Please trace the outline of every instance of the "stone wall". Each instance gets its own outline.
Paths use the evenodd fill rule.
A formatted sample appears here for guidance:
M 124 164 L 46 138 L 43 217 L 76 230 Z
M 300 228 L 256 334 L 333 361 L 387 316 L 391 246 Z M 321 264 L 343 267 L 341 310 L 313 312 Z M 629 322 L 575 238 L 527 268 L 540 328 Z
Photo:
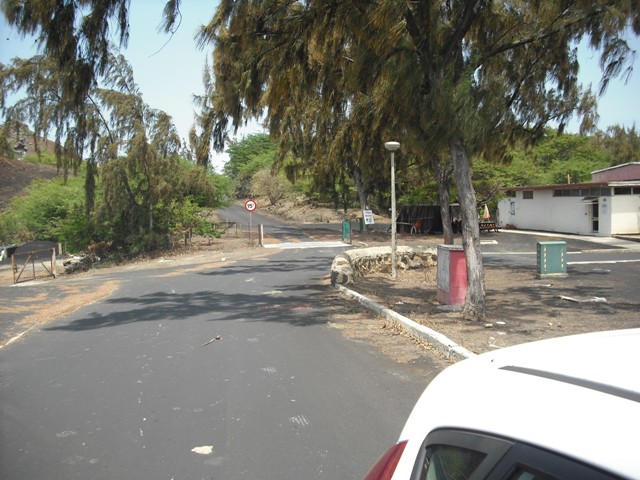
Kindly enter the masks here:
M 337 255 L 332 262 L 331 273 L 331 281 L 333 285 L 339 284 L 343 285 L 353 282 L 354 277 L 361 276 L 380 271 L 391 271 L 391 246 L 373 247 L 349 250 Z M 396 248 L 397 260 L 397 269 L 403 270 L 433 266 L 437 266 L 437 246 L 400 246 Z

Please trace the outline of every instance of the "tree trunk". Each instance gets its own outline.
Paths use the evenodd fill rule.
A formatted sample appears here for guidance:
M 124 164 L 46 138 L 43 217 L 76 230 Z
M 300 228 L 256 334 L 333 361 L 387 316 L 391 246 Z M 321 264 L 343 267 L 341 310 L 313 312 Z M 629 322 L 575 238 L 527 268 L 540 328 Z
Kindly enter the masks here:
M 459 198 L 462 220 L 462 230 L 463 246 L 465 254 L 468 285 L 463 312 L 463 318 L 470 320 L 483 320 L 485 316 L 485 304 L 484 277 L 480 244 L 478 215 L 476 207 L 476 199 L 472 181 L 470 163 L 463 139 L 459 135 L 455 135 L 450 145 L 456 182 L 459 194 Z
M 96 170 L 96 165 L 93 157 L 90 157 L 86 163 L 85 188 L 85 218 L 87 226 L 92 212 L 93 212 L 95 204 L 95 190 L 96 184 L 95 180 Z
M 367 193 L 365 192 L 364 185 L 362 179 L 362 174 L 360 169 L 357 166 L 353 166 L 353 178 L 355 182 L 357 189 L 358 196 L 360 204 L 361 211 L 366 209 L 368 205 L 367 200 Z
M 438 186 L 438 193 L 443 231 L 443 243 L 450 246 L 454 243 L 454 238 L 451 218 L 450 203 L 450 190 L 451 176 L 453 172 L 453 167 L 450 163 L 445 161 L 438 154 L 432 159 L 432 163 Z

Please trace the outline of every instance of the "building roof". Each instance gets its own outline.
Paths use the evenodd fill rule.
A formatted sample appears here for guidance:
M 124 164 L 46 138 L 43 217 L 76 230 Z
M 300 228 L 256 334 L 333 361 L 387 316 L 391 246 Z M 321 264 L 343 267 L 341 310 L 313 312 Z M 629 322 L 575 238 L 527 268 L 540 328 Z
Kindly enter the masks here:
M 603 183 L 587 183 L 565 184 L 542 185 L 532 186 L 527 186 L 505 187 L 501 190 L 519 191 L 528 190 L 546 190 L 569 189 L 592 188 L 605 188 L 609 186 L 609 184 L 605 182 Z
M 592 181 L 597 182 L 628 181 L 640 180 L 640 162 L 630 162 L 599 170 L 592 172 Z
M 609 171 L 618 169 L 633 165 L 637 165 L 640 166 L 640 162 L 629 162 L 627 163 L 613 166 L 591 172 L 593 176 L 593 174 Z

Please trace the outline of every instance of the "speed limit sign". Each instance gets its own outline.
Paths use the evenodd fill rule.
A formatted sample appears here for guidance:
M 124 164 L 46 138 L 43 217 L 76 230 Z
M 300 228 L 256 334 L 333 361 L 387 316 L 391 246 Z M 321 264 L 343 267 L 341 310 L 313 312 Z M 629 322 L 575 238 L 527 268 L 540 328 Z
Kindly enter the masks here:
M 253 200 L 247 200 L 244 205 L 245 209 L 249 212 L 251 212 L 255 211 L 257 207 L 257 203 Z

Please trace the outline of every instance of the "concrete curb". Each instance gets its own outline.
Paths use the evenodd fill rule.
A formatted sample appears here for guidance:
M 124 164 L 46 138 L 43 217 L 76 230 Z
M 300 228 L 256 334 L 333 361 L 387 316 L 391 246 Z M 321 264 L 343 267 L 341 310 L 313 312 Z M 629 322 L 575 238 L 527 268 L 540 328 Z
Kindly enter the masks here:
M 355 299 L 361 304 L 367 308 L 374 311 L 398 325 L 410 334 L 415 336 L 427 342 L 446 355 L 447 358 L 456 361 L 462 360 L 476 356 L 476 354 L 457 344 L 444 335 L 437 332 L 378 304 L 358 293 L 347 288 L 342 285 L 335 285 L 335 288 L 346 295 Z

